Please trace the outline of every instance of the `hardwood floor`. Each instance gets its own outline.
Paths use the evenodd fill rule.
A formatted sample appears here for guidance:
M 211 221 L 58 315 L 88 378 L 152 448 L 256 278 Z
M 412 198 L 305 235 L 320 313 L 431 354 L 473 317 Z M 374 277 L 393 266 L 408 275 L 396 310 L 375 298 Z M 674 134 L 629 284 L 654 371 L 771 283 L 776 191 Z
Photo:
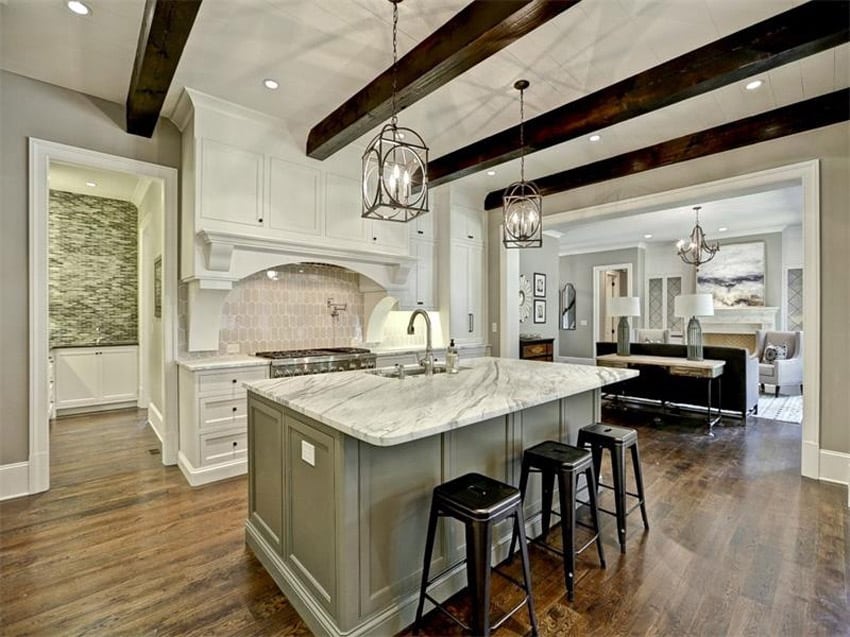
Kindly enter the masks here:
M 702 435 L 702 426 L 685 415 L 606 410 L 605 419 L 636 427 L 639 433 L 651 528 L 645 533 L 637 511 L 629 517 L 628 553 L 619 554 L 612 517 L 602 515 L 608 568 L 601 570 L 591 549 L 578 556 L 576 601 L 566 602 L 560 560 L 531 546 L 534 597 L 542 635 L 850 635 L 850 524 L 844 487 L 799 478 L 800 426 L 767 420 L 723 421 L 712 439 Z M 0 503 L 0 635 L 301 635 L 310 633 L 243 542 L 247 487 L 245 477 L 191 489 L 176 467 L 161 466 L 156 438 L 144 424 L 144 412 L 128 411 L 60 419 L 51 428 L 51 491 Z M 423 635 L 459 634 L 449 621 L 433 612 L 426 617 Z M 494 580 L 494 607 L 508 608 L 517 595 L 496 576 Z M 527 616 L 521 611 L 496 634 L 513 635 L 528 633 Z M 452 601 L 462 611 L 467 606 L 463 592 Z M 518 571 L 518 559 L 508 570 Z

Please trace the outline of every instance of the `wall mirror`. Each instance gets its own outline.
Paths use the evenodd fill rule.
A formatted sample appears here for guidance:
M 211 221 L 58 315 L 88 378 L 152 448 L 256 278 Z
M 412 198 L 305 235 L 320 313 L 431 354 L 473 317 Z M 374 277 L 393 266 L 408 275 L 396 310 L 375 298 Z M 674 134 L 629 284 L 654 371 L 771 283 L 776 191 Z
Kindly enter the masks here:
M 576 293 L 574 285 L 570 283 L 566 283 L 561 289 L 560 300 L 561 326 L 561 330 L 576 330 L 576 310 L 575 306 L 576 298 Z

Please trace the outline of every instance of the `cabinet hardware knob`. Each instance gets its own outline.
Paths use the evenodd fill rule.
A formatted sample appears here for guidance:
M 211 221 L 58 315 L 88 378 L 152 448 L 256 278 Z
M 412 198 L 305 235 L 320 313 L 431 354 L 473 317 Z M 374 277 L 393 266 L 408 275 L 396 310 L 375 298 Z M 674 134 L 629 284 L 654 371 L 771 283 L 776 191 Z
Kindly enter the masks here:
M 233 379 L 232 382 L 233 384 L 237 383 L 237 379 Z
M 258 221 L 259 223 L 263 223 L 263 218 L 259 218 Z
M 425 234 L 423 233 L 425 232 L 421 230 L 417 230 L 417 233 L 421 235 Z
M 467 238 L 470 239 L 474 239 L 474 236 L 472 235 L 467 235 Z
M 239 409 L 235 406 L 233 408 L 232 406 L 232 411 L 235 412 Z
M 424 305 L 424 302 L 422 301 L 417 301 L 417 305 Z

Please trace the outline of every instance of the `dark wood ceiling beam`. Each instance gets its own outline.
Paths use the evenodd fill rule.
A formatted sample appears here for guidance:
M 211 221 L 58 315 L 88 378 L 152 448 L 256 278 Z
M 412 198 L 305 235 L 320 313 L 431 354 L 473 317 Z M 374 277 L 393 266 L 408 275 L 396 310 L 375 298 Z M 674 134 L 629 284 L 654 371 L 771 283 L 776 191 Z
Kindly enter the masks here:
M 458 76 L 576 4 L 581 0 L 476 0 L 468 5 L 398 61 L 396 98 L 398 110 L 408 107 Z M 391 117 L 392 101 L 393 71 L 391 66 L 312 128 L 308 135 L 306 155 L 322 161 Z
M 815 0 L 792 9 L 550 111 L 525 122 L 525 154 L 539 151 L 752 76 L 837 46 L 850 40 L 850 3 L 827 0 Z M 431 161 L 428 168 L 430 186 L 437 186 L 516 158 L 520 156 L 519 129 L 517 125 Z
M 145 6 L 130 86 L 126 102 L 126 120 L 127 132 L 146 137 L 152 136 L 169 88 L 202 0 L 147 0 Z
M 621 177 L 734 149 L 850 120 L 850 88 L 838 91 L 688 135 L 630 152 L 536 179 L 534 181 L 543 196 L 547 196 Z M 503 191 L 491 191 L 485 198 L 485 208 L 489 210 L 501 207 Z

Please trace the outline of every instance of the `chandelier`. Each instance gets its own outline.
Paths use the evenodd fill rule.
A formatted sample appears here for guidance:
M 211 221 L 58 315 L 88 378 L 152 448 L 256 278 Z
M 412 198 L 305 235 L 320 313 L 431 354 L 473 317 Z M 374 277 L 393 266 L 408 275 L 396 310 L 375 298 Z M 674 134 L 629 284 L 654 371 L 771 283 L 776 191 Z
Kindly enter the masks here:
M 406 222 L 428 212 L 427 172 L 428 149 L 421 137 L 414 130 L 397 126 L 397 39 L 398 5 L 402 0 L 389 0 L 393 5 L 393 60 L 392 117 L 368 146 L 362 157 L 362 218 Z
M 694 206 L 694 210 L 696 214 L 696 223 L 688 239 L 679 240 L 676 245 L 679 257 L 686 263 L 694 266 L 698 269 L 700 265 L 709 261 L 713 258 L 718 251 L 720 246 L 718 242 L 707 243 L 704 232 L 699 223 L 699 211 L 702 206 Z
M 520 140 L 521 178 L 519 182 L 515 182 L 508 186 L 503 195 L 503 243 L 506 248 L 525 248 L 542 246 L 542 198 L 536 185 L 532 182 L 526 182 L 524 175 L 524 91 L 529 85 L 528 80 L 519 80 L 514 84 L 514 88 L 520 91 Z

